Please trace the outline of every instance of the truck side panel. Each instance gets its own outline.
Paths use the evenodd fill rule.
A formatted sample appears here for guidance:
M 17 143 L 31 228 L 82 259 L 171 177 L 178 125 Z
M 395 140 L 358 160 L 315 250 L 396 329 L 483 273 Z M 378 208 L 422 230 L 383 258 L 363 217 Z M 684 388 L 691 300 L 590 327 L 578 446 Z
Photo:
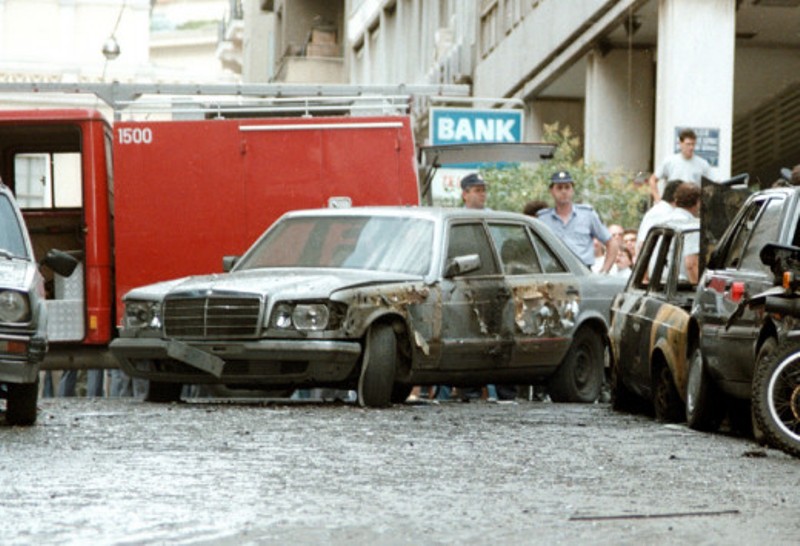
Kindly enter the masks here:
M 115 124 L 114 137 L 116 200 L 116 290 L 118 301 L 130 288 L 186 275 L 221 271 L 223 255 L 241 255 L 269 225 L 288 210 L 329 206 L 329 198 L 346 197 L 355 205 L 419 205 L 414 144 L 408 117 L 395 116 L 375 118 L 300 118 L 150 122 L 122 122 Z M 118 320 L 123 309 L 118 305 Z

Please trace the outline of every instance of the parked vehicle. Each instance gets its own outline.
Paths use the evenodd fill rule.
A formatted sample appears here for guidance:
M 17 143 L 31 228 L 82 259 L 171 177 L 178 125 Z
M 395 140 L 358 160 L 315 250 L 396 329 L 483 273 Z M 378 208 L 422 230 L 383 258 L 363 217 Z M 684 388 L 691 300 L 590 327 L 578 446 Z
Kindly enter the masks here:
M 44 279 L 35 260 L 32 246 L 20 211 L 9 189 L 0 180 L 0 397 L 6 400 L 6 423 L 13 425 L 33 425 L 37 416 L 38 380 L 39 366 L 48 348 L 46 330 L 47 316 Z M 73 257 L 52 250 L 43 261 L 63 277 L 69 276 L 78 263 Z
M 117 367 L 107 348 L 122 317 L 121 295 L 134 287 L 184 275 L 221 271 L 221 255 L 240 254 L 285 211 L 299 208 L 358 205 L 414 205 L 419 203 L 415 147 L 409 115 L 244 118 L 108 122 L 98 111 L 77 109 L 45 110 L 8 110 L 0 112 L 0 175 L 16 195 L 29 228 L 35 257 L 42 259 L 52 247 L 69 251 L 80 259 L 80 269 L 48 296 L 50 350 L 43 366 L 56 368 L 87 367 Z M 46 283 L 56 282 L 51 273 L 46 273 Z
M 239 260 L 227 259 L 231 273 L 184 278 L 135 289 L 124 296 L 125 313 L 119 337 L 110 346 L 126 373 L 151 380 L 150 401 L 176 401 L 183 383 L 222 384 L 235 388 L 335 387 L 357 390 L 360 405 L 378 407 L 405 400 L 413 385 L 548 382 L 553 401 L 590 402 L 597 400 L 603 380 L 609 306 L 613 295 L 621 290 L 625 280 L 591 274 L 558 238 L 535 219 L 518 214 L 460 209 L 390 207 L 302 211 L 285 214 Z
M 752 406 L 755 423 L 767 442 L 773 446 L 800 458 L 800 326 L 797 321 L 800 317 L 800 247 L 767 244 L 760 253 L 763 263 L 771 268 L 777 286 L 749 299 L 746 305 L 762 313 L 778 326 L 778 342 L 773 352 L 761 352 L 755 366 L 752 388 Z
M 748 198 L 715 246 L 703 273 L 692 311 L 692 317 L 697 323 L 698 339 L 692 341 L 699 349 L 691 360 L 687 388 L 687 420 L 694 429 L 713 430 L 719 426 L 727 412 L 735 428 L 747 429 L 751 422 L 750 400 L 753 393 L 754 363 L 774 353 L 780 340 L 780 323 L 770 316 L 763 318 L 754 309 L 742 304 L 747 299 L 772 287 L 775 280 L 770 268 L 761 261 L 760 254 L 767 243 L 800 246 L 800 232 L 797 228 L 800 217 L 800 187 L 780 187 L 757 192 Z
M 690 312 L 697 286 L 689 281 L 684 264 L 688 253 L 698 253 L 700 229 L 699 221 L 674 222 L 654 226 L 648 234 L 624 292 L 617 295 L 611 307 L 611 327 L 610 336 L 613 355 L 611 378 L 611 406 L 617 410 L 638 410 L 646 403 L 652 407 L 658 421 L 679 422 L 685 419 L 686 388 L 689 358 L 696 348 L 696 332 L 691 332 Z

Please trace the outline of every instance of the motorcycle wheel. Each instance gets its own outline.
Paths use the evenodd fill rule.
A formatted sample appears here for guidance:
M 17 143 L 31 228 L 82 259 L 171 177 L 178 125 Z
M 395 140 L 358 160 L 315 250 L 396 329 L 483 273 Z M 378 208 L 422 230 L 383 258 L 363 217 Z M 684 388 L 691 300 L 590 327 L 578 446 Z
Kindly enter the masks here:
M 770 445 L 794 456 L 800 457 L 800 342 L 793 340 L 780 343 L 775 351 L 758 359 L 753 379 L 752 401 L 754 418 Z

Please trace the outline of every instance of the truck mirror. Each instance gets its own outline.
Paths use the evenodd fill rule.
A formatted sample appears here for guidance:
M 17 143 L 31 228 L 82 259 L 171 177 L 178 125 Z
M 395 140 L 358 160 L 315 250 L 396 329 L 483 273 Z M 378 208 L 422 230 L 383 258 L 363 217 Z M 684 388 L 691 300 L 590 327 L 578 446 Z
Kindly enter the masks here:
M 80 262 L 77 259 L 69 253 L 55 249 L 51 249 L 47 253 L 45 257 L 40 264 L 48 267 L 58 274 L 64 277 L 70 277 Z
M 239 260 L 240 256 L 224 256 L 222 262 L 224 272 L 230 272 Z

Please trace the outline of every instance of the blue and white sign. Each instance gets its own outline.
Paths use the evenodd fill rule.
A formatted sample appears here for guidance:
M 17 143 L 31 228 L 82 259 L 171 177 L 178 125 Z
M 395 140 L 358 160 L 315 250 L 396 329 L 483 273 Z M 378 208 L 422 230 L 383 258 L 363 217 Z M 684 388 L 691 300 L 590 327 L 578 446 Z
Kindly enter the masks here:
M 451 145 L 493 142 L 510 143 L 521 142 L 523 130 L 523 110 L 431 108 L 429 117 L 430 143 L 434 145 Z M 432 182 L 432 196 L 434 205 L 451 206 L 459 206 L 461 202 L 460 179 L 485 165 L 481 163 L 468 164 L 448 165 L 437 170 Z
M 523 114 L 522 110 L 506 110 L 490 109 L 486 110 L 439 108 L 431 108 L 430 113 L 430 130 L 431 144 L 436 145 L 490 142 L 522 142 Z

